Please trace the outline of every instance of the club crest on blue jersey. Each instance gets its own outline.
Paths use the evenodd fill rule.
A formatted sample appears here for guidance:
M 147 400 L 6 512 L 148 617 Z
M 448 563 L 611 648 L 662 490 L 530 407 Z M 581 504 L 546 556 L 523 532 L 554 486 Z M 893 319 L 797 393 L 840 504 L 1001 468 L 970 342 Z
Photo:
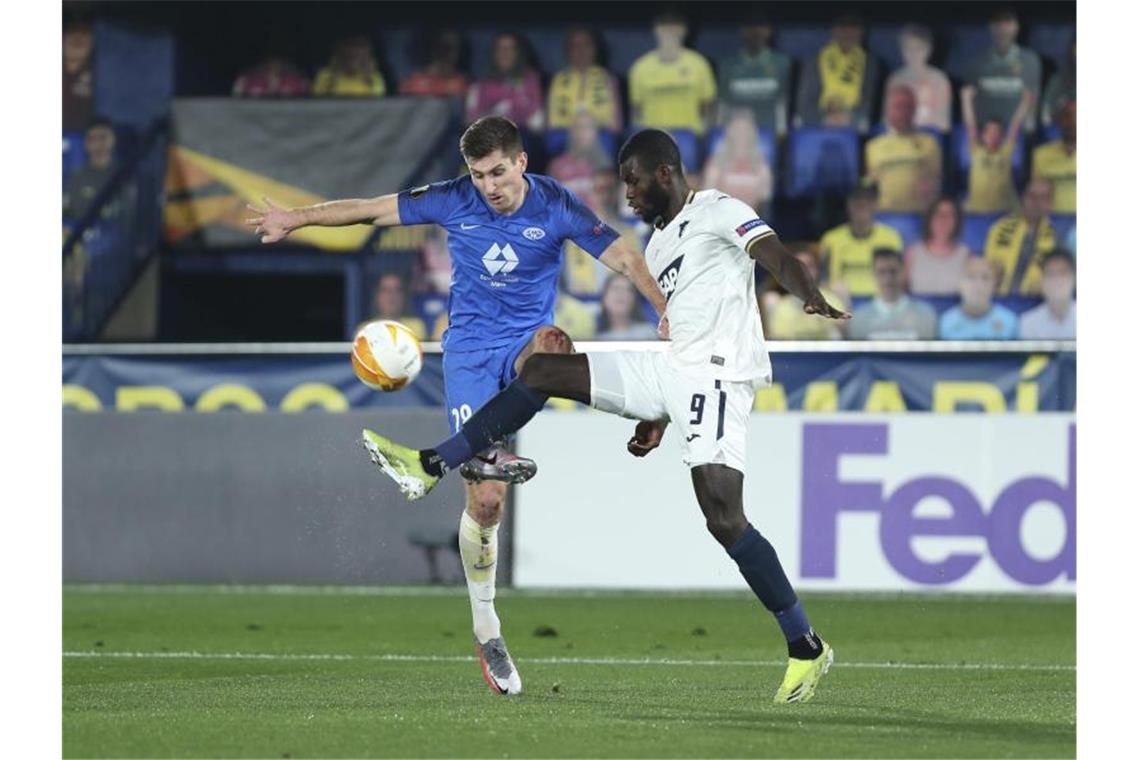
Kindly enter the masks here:
M 545 237 L 546 233 L 542 228 L 532 226 L 523 230 L 523 236 L 529 240 L 539 240 Z

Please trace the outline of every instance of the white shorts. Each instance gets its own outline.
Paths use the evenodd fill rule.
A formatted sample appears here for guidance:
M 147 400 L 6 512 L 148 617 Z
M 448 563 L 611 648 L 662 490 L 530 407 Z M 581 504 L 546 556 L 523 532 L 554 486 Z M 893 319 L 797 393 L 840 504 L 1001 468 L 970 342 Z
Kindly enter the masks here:
M 747 423 L 754 403 L 755 391 L 752 382 L 726 381 L 686 374 L 671 365 L 663 352 L 618 352 L 588 353 L 591 381 L 591 405 L 599 410 L 634 419 L 671 422 L 679 438 L 684 463 L 690 467 L 705 464 L 724 464 L 744 473 Z

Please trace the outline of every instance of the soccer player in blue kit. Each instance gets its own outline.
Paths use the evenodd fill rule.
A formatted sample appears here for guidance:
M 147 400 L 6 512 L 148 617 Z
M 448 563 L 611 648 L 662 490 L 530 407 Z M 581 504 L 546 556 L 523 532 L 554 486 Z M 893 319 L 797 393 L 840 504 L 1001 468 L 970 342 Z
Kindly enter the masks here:
M 435 223 L 446 228 L 452 263 L 449 327 L 443 338 L 445 395 L 452 434 L 457 433 L 470 416 L 515 379 L 523 363 L 532 353 L 572 353 L 571 339 L 552 324 L 564 241 L 569 239 L 613 270 L 626 276 L 663 316 L 666 301 L 640 252 L 626 244 L 573 194 L 550 177 L 526 173 L 527 159 L 517 127 L 505 117 L 489 116 L 476 121 L 463 133 L 459 147 L 470 172 L 466 176 L 370 199 L 339 200 L 300 208 L 282 209 L 265 200 L 265 207 L 249 206 L 258 216 L 247 220 L 263 243 L 279 242 L 293 230 L 307 226 L 340 226 L 367 222 L 381 227 Z M 472 609 L 473 625 L 483 676 L 493 691 L 503 694 L 520 694 L 522 682 L 506 648 L 494 604 L 498 525 L 501 521 L 507 483 L 484 479 L 483 474 L 513 472 L 521 482 L 534 474 L 535 464 L 495 447 L 466 462 L 460 472 L 467 478 L 466 507 L 460 520 L 459 545 Z

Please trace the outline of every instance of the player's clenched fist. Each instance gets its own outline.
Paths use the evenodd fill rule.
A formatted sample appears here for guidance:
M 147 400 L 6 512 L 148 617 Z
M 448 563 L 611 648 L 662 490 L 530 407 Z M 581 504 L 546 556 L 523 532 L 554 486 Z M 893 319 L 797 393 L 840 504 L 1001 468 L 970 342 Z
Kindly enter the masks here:
M 642 457 L 660 445 L 667 423 L 654 421 L 642 421 L 637 424 L 634 435 L 627 443 L 627 449 L 633 456 Z
M 244 223 L 254 228 L 254 232 L 259 236 L 262 243 L 275 243 L 285 238 L 297 225 L 293 223 L 290 211 L 274 205 L 268 198 L 263 196 L 264 209 L 248 203 L 246 207 L 259 216 L 246 219 Z

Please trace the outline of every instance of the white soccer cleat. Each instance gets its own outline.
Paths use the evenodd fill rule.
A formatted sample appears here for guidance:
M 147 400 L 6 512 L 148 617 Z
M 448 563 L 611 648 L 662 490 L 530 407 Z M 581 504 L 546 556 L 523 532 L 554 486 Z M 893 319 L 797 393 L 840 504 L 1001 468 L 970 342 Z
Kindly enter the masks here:
M 476 639 L 476 647 L 484 679 L 495 693 L 505 695 L 516 695 L 522 693 L 522 686 L 521 679 L 507 650 L 504 641 L 500 636 L 481 644 Z

